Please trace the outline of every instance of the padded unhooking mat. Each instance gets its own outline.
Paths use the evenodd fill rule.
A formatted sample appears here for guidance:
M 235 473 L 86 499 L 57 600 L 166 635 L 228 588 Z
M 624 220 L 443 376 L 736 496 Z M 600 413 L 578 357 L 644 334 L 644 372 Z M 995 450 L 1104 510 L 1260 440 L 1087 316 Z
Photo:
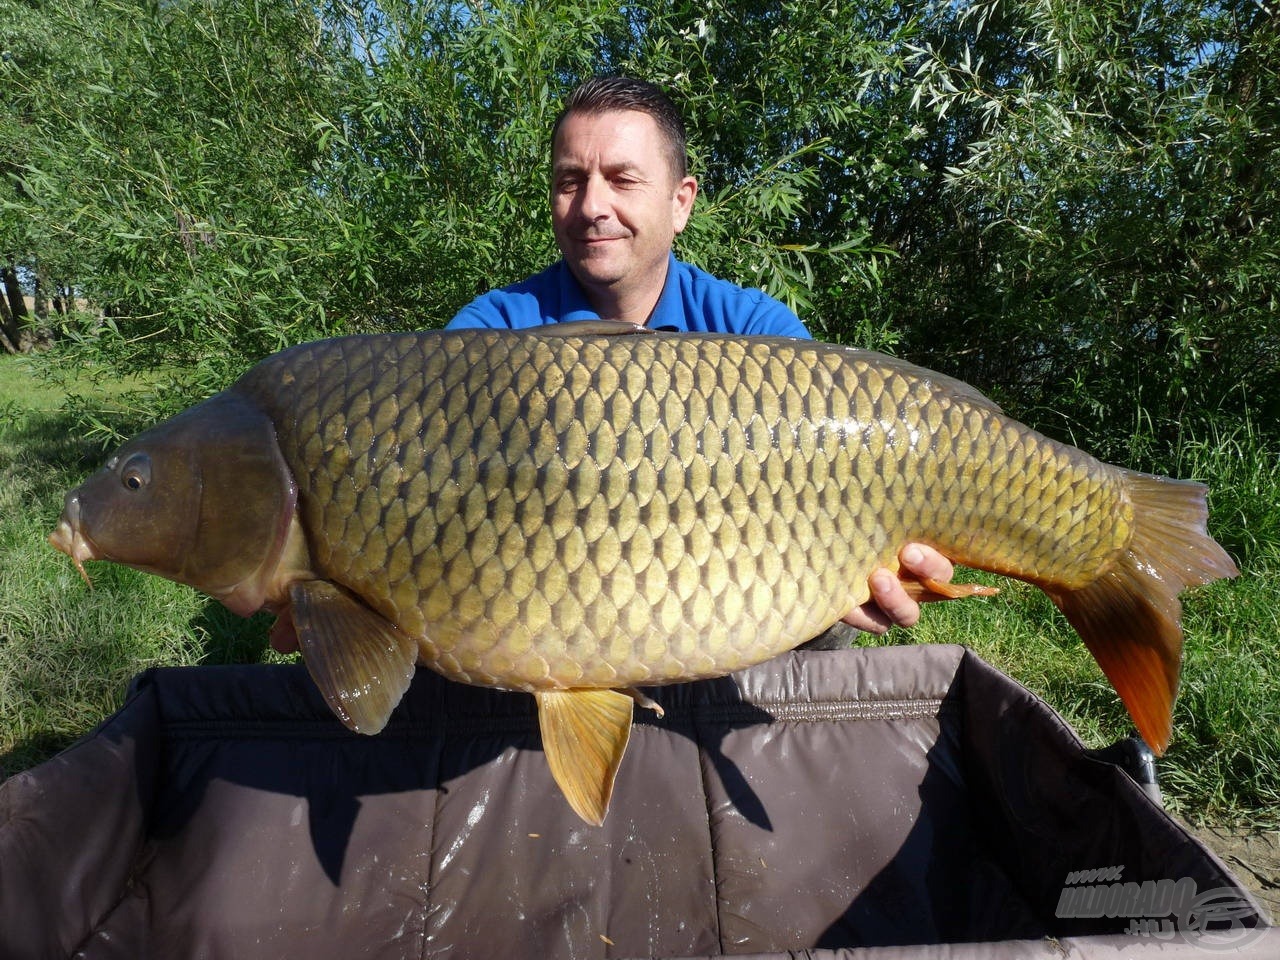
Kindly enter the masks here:
M 1203 958 L 1206 947 L 1242 946 L 1248 956 L 1280 957 L 1280 935 L 1221 862 L 1182 830 L 1119 768 L 1086 755 L 1072 732 L 1038 699 L 961 647 L 926 646 L 794 653 L 727 678 L 653 690 L 666 718 L 641 710 L 604 827 L 587 827 L 569 810 L 547 771 L 530 697 L 456 685 L 422 669 L 383 734 L 361 738 L 338 725 L 300 665 L 158 669 L 136 677 L 126 705 L 93 735 L 47 763 L 0 784 L 0 960 L 142 958 L 550 958 L 768 956 L 1083 956 L 1145 953 Z

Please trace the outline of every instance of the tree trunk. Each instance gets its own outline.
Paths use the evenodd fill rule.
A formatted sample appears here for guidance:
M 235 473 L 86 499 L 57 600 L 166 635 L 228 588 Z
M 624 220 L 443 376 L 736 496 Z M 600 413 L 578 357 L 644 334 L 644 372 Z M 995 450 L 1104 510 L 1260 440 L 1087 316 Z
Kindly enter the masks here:
M 6 298 L 0 296 L 0 348 L 9 353 L 19 353 L 18 347 L 19 335 L 17 325 L 13 320 Z
M 8 352 L 15 353 L 22 351 L 22 329 L 27 313 L 25 303 L 13 260 L 0 270 L 0 279 L 3 283 L 5 303 L 5 308 L 0 314 L 0 334 L 3 334 L 3 346 Z

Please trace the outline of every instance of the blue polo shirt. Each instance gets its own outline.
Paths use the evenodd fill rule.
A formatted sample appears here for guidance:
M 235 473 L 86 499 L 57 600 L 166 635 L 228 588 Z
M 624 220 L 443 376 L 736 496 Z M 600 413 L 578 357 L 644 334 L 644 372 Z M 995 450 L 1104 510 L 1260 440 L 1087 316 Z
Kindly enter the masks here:
M 812 338 L 804 325 L 790 309 L 759 290 L 745 289 L 711 275 L 670 255 L 668 273 L 663 290 L 646 326 L 651 329 Z M 559 322 L 600 319 L 563 259 L 544 271 L 519 283 L 490 291 L 468 304 L 447 324 L 447 329 L 472 328 L 521 329 Z

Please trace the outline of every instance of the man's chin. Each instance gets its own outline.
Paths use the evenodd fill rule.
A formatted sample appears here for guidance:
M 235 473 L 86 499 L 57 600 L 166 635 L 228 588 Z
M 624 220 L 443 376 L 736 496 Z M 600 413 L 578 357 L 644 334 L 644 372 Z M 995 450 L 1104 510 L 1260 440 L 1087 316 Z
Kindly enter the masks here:
M 611 259 L 600 256 L 588 256 L 571 259 L 566 258 L 571 271 L 582 286 L 609 287 L 621 281 L 626 275 L 624 267 Z

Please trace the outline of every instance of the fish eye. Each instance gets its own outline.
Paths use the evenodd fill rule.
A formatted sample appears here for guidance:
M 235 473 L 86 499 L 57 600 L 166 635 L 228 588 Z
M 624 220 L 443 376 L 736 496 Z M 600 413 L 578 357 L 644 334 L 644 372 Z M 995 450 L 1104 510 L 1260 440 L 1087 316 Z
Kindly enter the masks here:
M 139 453 L 132 456 L 122 466 L 120 472 L 121 482 L 128 490 L 135 491 L 141 490 L 151 482 L 151 465 L 150 458 L 145 454 Z

